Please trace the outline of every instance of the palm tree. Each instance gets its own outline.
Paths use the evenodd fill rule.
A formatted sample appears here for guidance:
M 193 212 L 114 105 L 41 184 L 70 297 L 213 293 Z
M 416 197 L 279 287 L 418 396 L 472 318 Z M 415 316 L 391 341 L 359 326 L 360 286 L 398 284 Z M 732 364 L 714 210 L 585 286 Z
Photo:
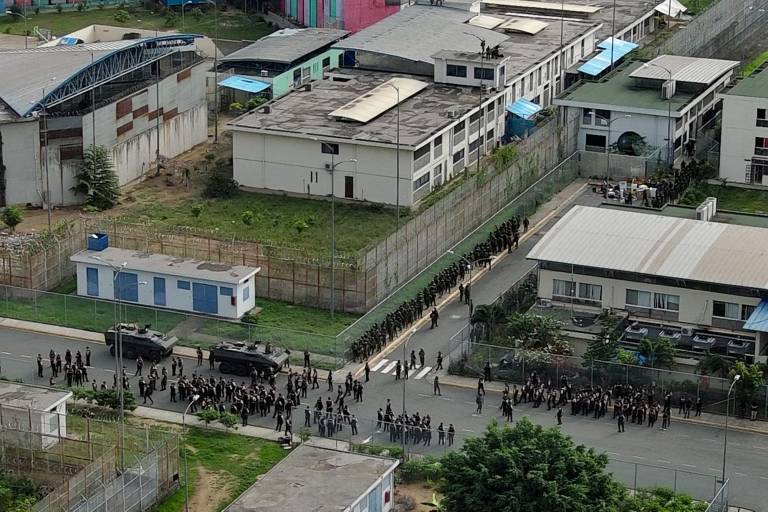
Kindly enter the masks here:
M 650 367 L 657 368 L 669 368 L 673 367 L 676 348 L 669 340 L 662 338 L 653 339 L 646 337 L 640 343 L 638 351 L 642 356 L 646 358 Z
M 700 360 L 697 366 L 697 370 L 704 375 L 716 376 L 721 378 L 725 378 L 730 370 L 733 363 L 722 356 L 710 353 Z
M 478 326 L 482 326 L 476 333 L 477 338 L 481 339 L 488 340 L 493 332 L 496 326 L 504 322 L 506 316 L 503 308 L 500 304 L 494 303 L 493 304 L 481 305 L 475 308 L 471 318 L 471 323 L 473 327 L 473 332 Z

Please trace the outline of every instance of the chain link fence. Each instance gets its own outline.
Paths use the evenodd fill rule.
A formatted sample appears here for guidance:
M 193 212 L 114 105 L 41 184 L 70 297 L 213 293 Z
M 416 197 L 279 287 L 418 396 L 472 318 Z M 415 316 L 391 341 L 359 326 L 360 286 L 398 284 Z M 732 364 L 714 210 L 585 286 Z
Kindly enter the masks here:
M 149 510 L 156 502 L 179 485 L 178 439 L 177 435 L 153 429 L 125 425 L 121 436 L 119 423 L 95 420 L 78 416 L 0 405 L 0 466 L 31 479 L 39 485 L 45 496 L 32 507 L 32 512 L 138 512 Z

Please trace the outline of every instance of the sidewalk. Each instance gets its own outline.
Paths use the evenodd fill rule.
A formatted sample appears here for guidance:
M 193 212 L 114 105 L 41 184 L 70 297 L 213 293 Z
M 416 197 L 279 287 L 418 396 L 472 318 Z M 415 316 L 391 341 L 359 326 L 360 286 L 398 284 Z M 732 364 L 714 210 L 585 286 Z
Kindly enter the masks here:
M 239 425 L 235 428 L 229 430 L 216 421 L 207 425 L 194 414 L 187 414 L 185 420 L 186 426 L 190 426 L 231 433 L 268 440 L 276 442 L 283 434 L 272 429 L 250 425 L 246 426 Z M 182 413 L 139 406 L 131 414 L 138 417 L 180 425 L 184 424 Z M 329 438 L 319 437 L 312 435 L 306 443 L 314 446 L 349 451 L 351 445 L 347 442 Z M 298 437 L 295 432 L 292 437 L 294 441 L 298 441 Z
M 672 421 L 710 427 L 720 429 L 724 428 L 725 420 L 725 416 L 709 413 L 703 413 L 698 417 L 693 417 L 686 419 L 681 416 L 677 415 L 673 408 Z M 728 422 L 728 429 L 748 433 L 764 435 L 768 436 L 768 422 L 762 421 L 752 421 L 740 418 L 729 417 Z M 477 379 L 469 377 L 465 377 L 450 375 L 445 371 L 438 373 L 441 385 L 477 390 Z M 497 381 L 485 382 L 484 386 L 487 392 L 503 393 L 505 383 Z

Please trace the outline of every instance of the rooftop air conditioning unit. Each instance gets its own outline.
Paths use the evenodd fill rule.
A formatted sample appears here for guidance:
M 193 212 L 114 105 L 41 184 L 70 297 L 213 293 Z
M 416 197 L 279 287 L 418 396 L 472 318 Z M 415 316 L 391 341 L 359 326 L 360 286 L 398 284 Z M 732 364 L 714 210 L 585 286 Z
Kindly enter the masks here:
M 268 70 L 261 70 L 260 72 L 260 76 L 263 77 L 268 77 Z
M 547 308 L 552 306 L 552 301 L 549 299 L 544 298 L 540 298 L 538 299 L 537 300 L 537 305 L 540 307 Z
M 671 99 L 674 95 L 676 91 L 675 82 L 674 80 L 666 80 L 662 85 L 662 99 L 667 100 Z
M 693 336 L 693 328 L 688 326 L 684 326 L 686 327 L 681 327 L 681 334 L 684 336 Z

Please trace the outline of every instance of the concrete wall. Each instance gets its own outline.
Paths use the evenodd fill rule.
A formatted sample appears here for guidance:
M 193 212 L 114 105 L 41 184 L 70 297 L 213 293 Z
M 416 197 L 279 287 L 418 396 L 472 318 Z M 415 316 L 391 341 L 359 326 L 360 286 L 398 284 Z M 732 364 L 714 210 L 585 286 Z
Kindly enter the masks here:
M 0 124 L 0 135 L 2 139 L 2 155 L 5 168 L 5 180 L 6 186 L 5 199 L 8 204 L 42 204 L 45 186 L 40 164 L 40 148 L 39 125 L 37 119 L 30 119 L 16 122 Z
M 744 160 L 750 160 L 755 154 L 755 137 L 768 137 L 768 127 L 757 127 L 756 122 L 756 114 L 758 108 L 768 109 L 768 99 L 728 95 L 723 95 L 723 111 L 722 116 L 719 177 L 727 179 L 729 182 L 746 183 L 746 167 L 750 164 Z M 768 185 L 768 176 L 763 176 L 759 184 Z M 768 156 L 761 156 L 764 160 L 768 161 Z
M 129 267 L 125 271 L 137 274 L 137 280 L 148 284 L 138 284 L 138 300 L 135 304 L 185 311 L 194 311 L 193 304 L 193 283 L 199 283 L 217 286 L 218 308 L 218 316 L 229 318 L 239 318 L 255 307 L 255 292 L 252 280 L 236 285 L 187 277 L 183 277 L 140 271 L 133 271 Z M 114 289 L 113 269 L 94 260 L 93 264 L 77 263 L 77 294 L 88 298 L 86 268 L 97 268 L 99 272 L 99 294 L 96 298 L 111 300 L 115 298 Z M 163 306 L 154 304 L 154 277 L 165 278 L 166 304 Z M 230 296 L 221 295 L 219 287 L 233 288 L 236 295 L 236 305 L 232 305 Z M 179 289 L 177 283 L 180 280 L 190 282 L 190 290 Z M 243 292 L 246 287 L 250 288 L 248 301 L 243 300 Z
M 96 144 L 110 149 L 115 169 L 121 185 L 140 179 L 155 164 L 157 144 L 157 89 L 152 85 L 130 96 L 133 112 L 116 119 L 116 102 L 96 110 Z M 174 74 L 161 81 L 159 102 L 164 112 L 160 117 L 160 153 L 162 157 L 173 157 L 207 140 L 208 133 L 205 88 L 205 64 L 199 64 L 191 68 L 191 75 L 187 78 L 179 80 L 180 73 Z M 93 120 L 90 114 L 82 118 L 84 145 L 90 145 L 93 135 Z M 132 127 L 119 135 L 118 130 L 128 125 Z
M 709 292 L 698 290 L 655 285 L 589 276 L 546 270 L 539 270 L 538 293 L 539 298 L 552 299 L 553 279 L 598 285 L 602 286 L 602 308 L 613 308 L 623 310 L 632 310 L 634 315 L 640 317 L 651 317 L 652 313 L 646 309 L 641 310 L 626 305 L 626 290 L 630 289 L 656 293 L 674 294 L 680 296 L 680 305 L 676 321 L 683 324 L 706 327 L 718 327 L 713 325 L 712 306 L 713 301 L 719 301 L 754 306 L 760 302 L 758 298 L 729 295 Z
M 329 71 L 339 67 L 339 57 L 344 53 L 340 50 L 329 50 L 310 59 L 298 66 L 293 67 L 287 71 L 274 77 L 272 81 L 272 98 L 276 99 L 294 89 L 294 81 L 293 79 L 294 71 L 298 69 L 307 69 L 311 81 L 323 79 L 324 71 Z M 330 59 L 330 65 L 323 69 L 322 61 L 327 58 Z

